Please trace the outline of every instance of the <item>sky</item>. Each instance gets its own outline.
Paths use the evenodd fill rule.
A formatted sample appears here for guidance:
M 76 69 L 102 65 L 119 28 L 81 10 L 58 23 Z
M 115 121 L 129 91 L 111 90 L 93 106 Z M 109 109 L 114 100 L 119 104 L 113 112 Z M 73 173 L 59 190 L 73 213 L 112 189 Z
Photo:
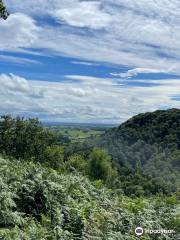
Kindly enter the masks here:
M 180 0 L 93 0 L 35 0 L 6 0 L 5 3 L 11 15 L 6 21 L 0 19 L 0 115 L 9 114 L 14 116 L 37 117 L 42 121 L 49 122 L 104 123 L 121 123 L 136 114 L 159 109 L 180 108 Z

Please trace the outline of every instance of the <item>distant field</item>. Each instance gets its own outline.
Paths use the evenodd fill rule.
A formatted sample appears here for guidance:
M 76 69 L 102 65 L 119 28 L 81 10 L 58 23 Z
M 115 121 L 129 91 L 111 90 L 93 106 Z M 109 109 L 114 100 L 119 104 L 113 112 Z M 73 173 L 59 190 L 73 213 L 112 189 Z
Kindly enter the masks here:
M 88 138 L 94 137 L 95 136 L 99 136 L 105 132 L 108 129 L 114 126 L 110 125 L 104 125 L 100 126 L 92 125 L 94 126 L 78 125 L 64 125 L 62 126 L 48 126 L 49 129 L 56 132 L 59 136 L 64 136 L 62 137 L 67 138 L 72 142 L 81 142 Z

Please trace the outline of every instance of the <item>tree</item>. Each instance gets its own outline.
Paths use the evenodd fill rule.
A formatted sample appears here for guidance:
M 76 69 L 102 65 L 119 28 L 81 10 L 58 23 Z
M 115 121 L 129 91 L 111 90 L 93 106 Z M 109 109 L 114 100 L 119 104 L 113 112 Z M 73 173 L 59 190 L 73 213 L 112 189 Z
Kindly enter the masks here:
M 114 172 L 113 168 L 112 167 L 111 159 L 107 152 L 105 150 L 97 148 L 95 148 L 92 152 L 90 156 L 89 165 L 89 173 L 90 177 L 94 180 L 98 180 L 100 179 L 105 181 L 105 182 L 109 181 L 112 176 Z
M 70 156 L 69 160 L 67 162 L 67 166 L 69 170 L 72 170 L 73 169 L 78 171 L 84 174 L 88 173 L 87 172 L 88 166 L 88 161 L 84 159 L 85 158 L 81 155 L 75 154 L 77 155 L 74 155 Z
M 24 160 L 34 159 L 32 160 L 43 162 L 47 156 L 47 148 L 51 147 L 56 144 L 56 137 L 53 133 L 42 127 L 38 119 L 30 119 L 24 120 L 26 119 L 18 117 L 13 119 L 11 116 L 2 116 L 0 123 L 0 152 L 10 156 L 12 156 L 18 159 L 26 159 Z

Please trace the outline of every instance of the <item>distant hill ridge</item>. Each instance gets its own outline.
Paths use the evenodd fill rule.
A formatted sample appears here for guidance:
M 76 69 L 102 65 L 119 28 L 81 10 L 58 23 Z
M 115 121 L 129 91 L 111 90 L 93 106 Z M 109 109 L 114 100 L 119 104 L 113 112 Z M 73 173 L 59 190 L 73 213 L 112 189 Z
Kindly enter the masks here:
M 147 143 L 154 144 L 154 143 L 161 144 L 167 144 L 166 146 L 171 143 L 176 144 L 178 149 L 180 148 L 180 109 L 171 109 L 169 110 L 160 110 L 153 112 L 149 112 L 137 115 L 133 117 L 127 121 L 116 128 L 113 128 L 109 130 L 102 136 L 101 140 L 107 140 L 112 141 L 116 140 L 118 141 L 120 140 L 125 142 L 129 145 L 133 144 L 136 142 L 141 140 Z
M 164 141 L 167 143 L 171 142 L 175 143 L 175 142 L 179 143 L 180 137 L 180 110 L 178 109 L 172 109 L 168 110 L 160 110 L 153 112 L 149 112 L 142 114 L 140 114 L 130 119 L 121 125 L 119 126 L 118 131 L 122 132 L 122 136 L 124 132 L 125 131 L 129 130 L 133 139 L 138 140 L 138 138 L 140 138 L 147 142 L 154 143 L 155 140 L 155 142 Z M 167 136 L 168 136 L 171 135 L 175 136 L 175 138 L 168 139 Z M 131 132 L 130 132 L 130 128 L 133 131 Z
M 123 172 L 122 168 L 126 167 L 131 170 L 141 172 L 161 181 L 163 185 L 166 184 L 170 186 L 169 189 L 172 189 L 178 187 L 180 180 L 180 109 L 170 109 L 168 110 L 160 110 L 150 113 L 140 114 L 130 119 L 116 128 L 108 130 L 98 139 L 96 139 L 96 146 L 107 149 L 111 156 L 113 161 L 119 169 L 120 174 Z M 122 175 L 126 175 L 125 171 Z

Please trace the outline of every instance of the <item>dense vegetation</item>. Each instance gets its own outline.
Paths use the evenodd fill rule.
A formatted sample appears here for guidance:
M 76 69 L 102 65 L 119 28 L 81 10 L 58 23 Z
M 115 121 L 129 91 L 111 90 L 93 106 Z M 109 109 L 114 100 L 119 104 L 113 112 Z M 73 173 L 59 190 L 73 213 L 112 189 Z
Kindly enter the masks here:
M 126 194 L 154 194 L 160 192 L 162 192 L 166 194 L 177 191 L 180 184 L 180 110 L 175 109 L 164 111 L 156 111 L 152 113 L 147 113 L 136 116 L 116 128 L 109 130 L 98 139 L 97 139 L 95 144 L 91 142 L 89 144 L 104 148 L 109 152 L 118 170 L 122 186 Z
M 18 117 L 14 119 L 9 116 L 2 116 L 0 123 L 0 152 L 10 156 L 12 156 L 18 159 L 28 159 L 28 160 L 32 159 L 39 162 L 44 161 L 46 153 L 48 148 L 55 144 L 55 136 L 50 131 L 46 130 L 42 127 L 37 119 L 32 119 L 26 120 Z
M 7 240 L 63 240 L 82 239 L 93 240 L 97 239 L 108 240 L 136 240 L 134 230 L 137 226 L 141 226 L 147 229 L 172 229 L 178 233 L 171 235 L 149 235 L 145 234 L 142 239 L 146 240 L 155 239 L 178 239 L 179 222 L 178 215 L 178 196 L 164 197 L 139 198 L 133 199 L 126 197 L 104 187 L 97 181 L 91 183 L 87 178 L 75 173 L 60 173 L 52 169 L 43 167 L 39 164 L 35 164 L 31 162 L 23 162 L 11 159 L 6 159 L 0 158 L 0 239 Z
M 179 174 L 180 146 L 180 110 L 173 109 L 166 111 L 159 111 L 137 115 L 117 128 L 109 129 L 103 133 L 99 134 L 98 130 L 92 132 L 83 132 L 85 140 L 82 141 L 82 128 L 79 134 L 75 132 L 80 139 L 79 143 L 73 137 L 58 131 L 50 131 L 48 127 L 43 127 L 37 119 L 13 118 L 9 116 L 2 116 L 0 123 L 0 171 L 0 239 L 7 240 L 11 239 L 34 240 L 84 239 L 91 240 L 97 239 L 108 240 L 137 240 L 133 230 L 139 225 L 147 229 L 172 229 L 177 232 L 173 235 L 163 234 L 144 234 L 141 239 L 145 240 L 170 239 L 178 239 L 178 232 L 180 228 L 178 211 L 179 207 L 179 184 L 180 178 Z M 71 134 L 76 131 L 72 130 Z

